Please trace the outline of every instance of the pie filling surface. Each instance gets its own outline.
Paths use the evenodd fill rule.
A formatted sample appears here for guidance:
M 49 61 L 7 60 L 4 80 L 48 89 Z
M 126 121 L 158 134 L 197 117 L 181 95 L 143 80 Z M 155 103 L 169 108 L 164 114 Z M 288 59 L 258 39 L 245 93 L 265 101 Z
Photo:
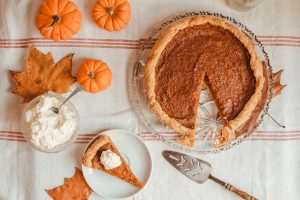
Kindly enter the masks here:
M 207 86 L 210 90 L 221 115 L 225 122 L 235 118 L 240 112 L 253 94 L 255 90 L 256 81 L 250 66 L 250 56 L 246 47 L 229 31 L 221 27 L 213 25 L 209 23 L 188 27 L 179 31 L 166 46 L 160 56 L 155 69 L 155 99 L 160 105 L 163 111 L 171 118 L 176 119 L 181 125 L 190 129 L 194 129 L 196 120 L 200 92 L 202 87 Z

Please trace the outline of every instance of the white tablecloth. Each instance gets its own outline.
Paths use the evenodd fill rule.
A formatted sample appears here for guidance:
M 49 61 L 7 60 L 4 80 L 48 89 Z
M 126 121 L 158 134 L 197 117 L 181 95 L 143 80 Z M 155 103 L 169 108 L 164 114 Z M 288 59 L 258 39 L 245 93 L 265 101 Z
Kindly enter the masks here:
M 284 83 L 288 84 L 282 95 L 274 99 L 271 104 L 270 113 L 286 125 L 287 129 L 280 129 L 267 117 L 255 134 L 248 140 L 228 151 L 211 155 L 199 155 L 197 156 L 212 163 L 214 175 L 252 194 L 260 199 L 285 200 L 293 200 L 300 199 L 300 174 L 299 170 L 300 160 L 299 154 L 300 150 L 300 108 L 299 104 L 300 90 L 299 86 L 300 70 L 300 1 L 265 0 L 257 9 L 249 12 L 239 12 L 229 8 L 223 0 L 168 0 L 162 1 L 158 0 L 146 1 L 131 0 L 132 10 L 132 18 L 128 26 L 122 31 L 115 33 L 110 33 L 99 29 L 93 21 L 91 15 L 91 8 L 95 0 L 75 0 L 83 15 L 83 20 L 80 33 L 72 40 L 58 44 L 42 39 L 35 25 L 35 19 L 41 0 L 1 0 L 0 5 L 0 110 L 0 199 L 19 200 L 51 199 L 44 190 L 63 184 L 63 178 L 72 176 L 74 172 L 74 165 L 80 167 L 81 156 L 87 140 L 92 136 L 85 134 L 94 134 L 102 130 L 116 128 L 127 129 L 136 133 L 140 133 L 145 131 L 134 111 L 133 106 L 129 99 L 129 79 L 130 69 L 135 60 L 140 38 L 146 37 L 149 30 L 168 17 L 187 11 L 198 11 L 203 10 L 221 13 L 235 18 L 246 25 L 258 35 L 265 45 L 274 70 L 285 69 L 282 79 Z M 57 60 L 70 53 L 75 53 L 74 60 L 74 75 L 82 60 L 89 58 L 101 59 L 108 63 L 113 72 L 113 85 L 107 90 L 95 95 L 82 93 L 71 99 L 80 112 L 80 133 L 75 144 L 65 151 L 57 154 L 47 154 L 35 151 L 24 141 L 20 127 L 20 118 L 23 106 L 19 97 L 11 93 L 12 85 L 8 70 L 25 70 L 25 60 L 28 54 L 26 45 L 29 41 L 45 52 L 51 51 Z M 153 156 L 153 173 L 150 181 L 146 188 L 138 195 L 130 199 L 154 200 L 179 199 L 231 200 L 239 198 L 211 181 L 201 185 L 196 184 L 172 169 L 161 155 L 162 150 L 171 148 L 161 142 L 154 140 L 150 136 L 146 142 Z M 89 199 L 97 199 L 93 194 Z

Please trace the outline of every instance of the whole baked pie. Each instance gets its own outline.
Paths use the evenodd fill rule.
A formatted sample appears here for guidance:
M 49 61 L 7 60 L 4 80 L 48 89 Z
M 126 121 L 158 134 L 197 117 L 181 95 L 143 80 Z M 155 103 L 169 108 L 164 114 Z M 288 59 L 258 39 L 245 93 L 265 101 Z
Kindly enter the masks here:
M 220 133 L 220 144 L 226 143 L 237 135 L 245 132 L 249 127 L 253 127 L 253 121 L 257 120 L 257 116 L 263 109 L 266 99 L 267 78 L 266 68 L 260 60 L 253 42 L 250 38 L 237 28 L 221 19 L 210 16 L 199 16 L 185 19 L 168 26 L 165 30 L 159 37 L 148 58 L 145 75 L 146 86 L 148 101 L 149 105 L 163 123 L 180 134 L 180 142 L 188 146 L 192 147 L 195 141 L 195 132 L 198 106 L 201 89 L 205 87 L 209 89 L 218 108 L 220 114 L 224 122 L 224 126 Z

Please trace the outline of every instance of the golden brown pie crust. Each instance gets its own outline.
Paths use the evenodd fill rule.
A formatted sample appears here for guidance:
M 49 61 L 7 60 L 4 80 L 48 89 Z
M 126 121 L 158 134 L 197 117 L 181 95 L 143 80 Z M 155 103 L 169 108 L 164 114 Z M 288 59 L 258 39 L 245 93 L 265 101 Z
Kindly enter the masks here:
M 267 102 L 269 98 L 270 92 L 269 88 L 270 84 L 270 73 L 268 69 L 268 66 L 266 62 L 262 62 L 263 66 L 263 73 L 265 78 L 264 85 L 262 90 L 262 94 L 263 94 L 260 99 L 252 113 L 251 117 L 249 119 L 240 129 L 236 131 L 236 136 L 239 136 L 251 132 L 259 119 L 260 115 L 262 114 L 262 110 L 264 109 Z
M 262 61 L 263 67 L 263 73 L 265 78 L 264 85 L 262 91 L 262 95 L 258 103 L 252 113 L 251 117 L 237 130 L 236 130 L 235 134 L 237 137 L 242 135 L 250 133 L 255 127 L 259 118 L 261 115 L 266 105 L 269 98 L 270 92 L 269 88 L 270 84 L 270 72 L 269 72 L 267 63 L 263 62 Z M 218 143 L 214 143 L 214 145 L 213 146 L 217 148 L 227 143 L 226 138 L 218 138 Z M 214 138 L 213 141 L 215 141 Z
M 250 57 L 250 67 L 255 78 L 255 90 L 243 108 L 235 118 L 230 120 L 224 127 L 222 130 L 222 136 L 226 142 L 235 136 L 235 132 L 241 128 L 250 118 L 261 98 L 265 79 L 263 73 L 263 67 L 258 55 L 257 55 L 255 47 L 251 39 L 238 29 L 222 20 L 211 16 L 196 16 L 198 17 L 193 17 L 182 20 L 171 25 L 163 32 L 157 41 L 148 58 L 145 75 L 145 80 L 148 102 L 153 111 L 157 114 L 162 122 L 177 132 L 181 134 L 180 142 L 188 146 L 192 147 L 195 140 L 195 129 L 184 126 L 175 119 L 170 117 L 162 108 L 156 97 L 155 89 L 156 83 L 156 76 L 155 69 L 158 64 L 161 55 L 168 44 L 178 32 L 184 29 L 199 25 L 208 24 L 219 27 L 229 31 L 244 45 L 248 52 Z
M 111 175 L 119 178 L 133 185 L 138 188 L 142 188 L 143 187 L 143 183 L 135 176 L 117 149 L 114 145 L 109 137 L 105 135 L 102 135 L 88 148 L 83 157 L 82 162 L 85 166 L 98 169 L 103 171 Z M 119 166 L 113 169 L 106 170 L 100 161 L 100 156 L 102 151 L 108 150 L 109 149 L 115 153 L 120 157 L 122 164 Z

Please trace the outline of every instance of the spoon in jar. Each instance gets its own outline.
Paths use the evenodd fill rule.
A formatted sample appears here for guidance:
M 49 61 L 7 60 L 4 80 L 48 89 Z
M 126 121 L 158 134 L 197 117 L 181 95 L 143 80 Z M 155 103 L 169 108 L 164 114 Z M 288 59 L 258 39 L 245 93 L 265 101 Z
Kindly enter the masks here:
M 73 92 L 57 107 L 51 107 L 50 110 L 57 114 L 59 113 L 59 109 L 70 99 L 79 92 L 83 90 L 84 89 L 80 86 L 77 86 Z

